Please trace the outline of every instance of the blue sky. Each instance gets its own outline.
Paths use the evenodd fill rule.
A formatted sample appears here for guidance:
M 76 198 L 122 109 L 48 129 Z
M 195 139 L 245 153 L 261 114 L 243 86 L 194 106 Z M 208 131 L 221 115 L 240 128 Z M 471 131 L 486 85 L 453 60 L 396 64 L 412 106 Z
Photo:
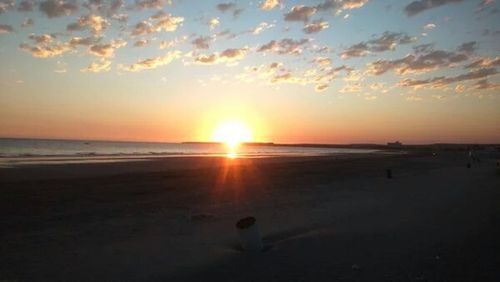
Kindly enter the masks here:
M 489 0 L 468 1 L 452 0 L 385 1 L 351 0 L 289 1 L 285 0 L 237 1 L 139 0 L 135 1 L 65 0 L 24 1 L 0 0 L 0 98 L 5 106 L 0 113 L 0 136 L 114 139 L 164 141 L 207 140 L 212 126 L 206 122 L 236 117 L 258 125 L 258 141 L 307 142 L 380 142 L 395 138 L 410 142 L 500 142 L 499 64 L 500 38 L 498 2 Z M 282 119 L 293 121 L 297 128 L 282 128 Z M 387 128 L 386 123 L 395 120 L 399 121 Z M 462 120 L 458 123 L 450 114 Z

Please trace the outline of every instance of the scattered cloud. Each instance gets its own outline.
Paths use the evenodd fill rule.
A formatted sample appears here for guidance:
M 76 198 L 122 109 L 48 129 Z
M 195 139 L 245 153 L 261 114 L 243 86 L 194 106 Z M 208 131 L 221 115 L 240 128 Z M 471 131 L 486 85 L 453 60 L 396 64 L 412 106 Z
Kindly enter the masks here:
M 160 42 L 160 49 L 165 49 L 170 48 L 179 44 L 184 43 L 187 39 L 189 37 L 185 36 L 181 36 L 183 37 L 173 39 L 171 40 L 165 40 Z
M 233 63 L 237 61 L 242 60 L 246 55 L 248 51 L 247 46 L 242 48 L 230 48 L 225 50 L 220 53 L 216 53 L 208 55 L 200 55 L 194 58 L 195 63 L 200 64 L 204 64 L 211 65 L 209 64 L 228 63 Z
M 34 20 L 30 18 L 27 19 L 23 22 L 21 26 L 24 28 L 33 26 L 34 24 Z
M 316 6 L 315 8 L 320 11 L 331 11 L 331 10 L 335 11 L 348 10 L 360 8 L 364 6 L 365 4 L 369 2 L 369 0 L 324 0 L 324 2 Z
M 494 4 L 494 0 L 482 0 L 478 5 L 476 11 L 476 13 L 479 13 L 483 11 L 489 7 L 493 4 Z
M 40 11 L 45 14 L 48 18 L 52 18 L 71 15 L 77 11 L 78 10 L 78 6 L 76 2 L 73 2 L 61 0 L 45 0 L 47 1 L 42 1 L 39 6 Z
M 482 68 L 480 69 L 472 70 L 467 73 L 455 76 L 449 77 L 444 77 L 444 76 L 427 79 L 421 80 L 409 79 L 409 78 L 402 80 L 399 84 L 404 87 L 422 88 L 424 87 L 439 88 L 452 83 L 461 82 L 478 79 L 486 78 L 486 77 L 498 74 L 498 71 L 494 68 Z
M 90 37 L 83 38 L 81 37 L 74 37 L 70 39 L 69 44 L 69 45 L 73 47 L 73 48 L 79 46 L 89 46 L 98 43 L 100 40 L 100 38 L 97 38 L 92 36 Z
M 271 10 L 277 7 L 281 4 L 281 0 L 263 0 L 260 5 L 260 9 L 268 11 L 269 10 Z
M 423 73 L 450 66 L 466 61 L 470 58 L 469 53 L 473 45 L 474 44 L 463 44 L 455 51 L 435 50 L 431 47 L 422 45 L 422 48 L 417 48 L 418 52 L 406 56 L 400 59 L 390 60 L 378 60 L 370 64 L 368 72 L 373 75 L 380 75 L 385 73 L 390 70 L 394 70 L 397 74 L 401 75 L 409 73 Z
M 318 57 L 314 58 L 313 62 L 319 65 L 320 66 L 327 66 L 332 64 L 332 60 L 330 58 L 322 57 Z
M 166 49 L 171 47 L 175 44 L 173 40 L 169 40 L 165 41 L 161 41 L 160 44 L 160 49 Z
M 197 49 L 209 49 L 210 45 L 210 44 L 213 40 L 213 38 L 209 36 L 200 36 L 191 41 L 192 45 Z
M 21 43 L 19 46 L 21 50 L 23 50 L 29 53 L 34 57 L 39 58 L 48 58 L 52 57 L 59 56 L 71 50 L 71 46 L 67 44 L 58 43 L 50 45 L 47 44 L 31 45 L 25 43 Z
M 133 36 L 137 36 L 151 33 L 155 32 L 154 28 L 153 27 L 150 23 L 146 21 L 142 21 L 142 22 L 137 23 L 133 28 L 131 32 L 132 37 Z
M 285 54 L 290 55 L 297 55 L 302 53 L 302 47 L 310 41 L 307 39 L 296 40 L 288 38 L 286 38 L 279 41 L 273 40 L 265 44 L 258 48 L 257 52 L 272 52 L 283 55 Z
M 250 67 L 245 67 L 245 73 L 241 74 L 238 74 L 236 77 L 238 80 L 243 81 L 248 83 L 253 82 L 257 79 L 267 80 L 271 77 L 277 72 L 281 69 L 283 68 L 283 63 L 274 62 L 272 63 L 267 65 L 263 65 Z
M 19 12 L 30 12 L 34 10 L 34 8 L 35 4 L 34 1 L 24 0 L 25 1 L 21 1 L 18 6 L 17 9 Z
M 129 16 L 126 14 L 115 14 L 111 16 L 111 20 L 112 19 L 119 22 L 124 23 L 128 21 Z
M 179 57 L 180 57 L 181 52 L 179 51 L 169 51 L 166 55 L 158 57 L 141 60 L 136 63 L 133 64 L 122 68 L 123 69 L 130 72 L 137 72 L 150 69 L 155 69 L 155 68 L 169 64 L 175 59 Z
M 345 93 L 357 93 L 362 91 L 363 90 L 360 84 L 359 83 L 356 83 L 352 84 L 348 84 L 343 87 L 339 90 L 339 92 L 344 94 Z
M 286 72 L 279 74 L 278 74 L 274 76 L 270 79 L 269 83 L 274 84 L 288 83 L 297 84 L 301 84 L 301 80 L 302 81 L 299 77 L 295 77 L 291 72 L 287 71 Z
M 169 32 L 177 31 L 176 30 L 180 24 L 184 22 L 184 17 L 176 17 L 162 11 L 160 11 L 154 15 L 148 20 L 139 22 L 132 27 L 131 36 L 137 36 L 159 32 L 163 30 Z
M 109 24 L 107 20 L 100 16 L 92 15 L 85 15 L 87 16 L 82 16 L 75 22 L 68 25 L 67 28 L 68 31 L 80 31 L 88 28 L 94 34 L 100 34 L 106 29 Z
M 13 32 L 14 30 L 12 26 L 4 24 L 0 24 L 0 34 L 9 33 Z
M 221 54 L 220 57 L 227 60 L 239 60 L 245 57 L 246 54 L 248 50 L 247 46 L 243 48 L 232 48 L 224 50 Z
M 431 30 L 435 28 L 437 26 L 433 23 L 429 23 L 423 26 L 425 27 L 422 27 L 426 30 Z
M 218 57 L 216 54 L 212 54 L 210 55 L 200 55 L 196 57 L 195 57 L 194 61 L 197 63 L 202 64 L 212 64 L 216 63 Z
M 472 89 L 481 90 L 500 90 L 500 83 L 490 83 L 488 80 L 484 79 L 483 79 L 478 81 L 472 85 Z
M 1 1 L 0 2 L 0 14 L 4 13 L 14 8 L 15 6 L 15 0 L 3 0 Z
M 236 4 L 232 3 L 221 3 L 216 6 L 216 7 L 219 11 L 224 13 L 225 12 L 230 11 L 236 9 Z
M 134 44 L 134 47 L 146 47 L 144 46 L 148 45 L 149 41 L 145 39 L 139 39 L 141 40 L 137 40 Z
M 236 7 L 238 6 L 234 3 L 221 3 L 216 6 L 217 10 L 223 13 L 230 12 L 232 13 L 234 17 L 238 17 L 243 11 L 243 9 Z
M 368 1 L 369 0 L 343 0 L 338 2 L 340 3 L 342 9 L 347 10 L 349 10 L 363 7 Z M 331 0 L 330 1 L 331 3 Z
M 155 27 L 155 31 L 160 31 L 165 30 L 163 31 L 171 32 L 176 31 L 176 30 L 180 24 L 181 25 L 184 21 L 184 17 L 179 17 L 173 16 L 170 14 L 161 11 L 152 17 L 153 20 L 156 20 Z
M 213 30 L 219 26 L 220 24 L 220 22 L 218 18 L 211 18 L 208 22 L 209 27 L 212 31 Z
M 274 24 L 270 24 L 266 22 L 261 22 L 257 27 L 249 31 L 251 33 L 255 35 L 257 35 L 261 33 L 263 31 L 270 28 L 274 27 Z
M 466 91 L 467 90 L 465 85 L 463 84 L 457 84 L 454 90 L 456 91 L 454 92 L 461 93 L 462 93 Z
M 413 49 L 416 54 L 421 54 L 428 53 L 432 51 L 434 47 L 434 44 L 430 43 L 428 44 L 422 44 L 414 46 Z
M 169 5 L 171 1 L 161 0 L 136 0 L 135 3 L 135 8 L 140 10 L 149 9 L 160 9 L 164 8 L 168 3 Z
M 28 38 L 32 40 L 37 44 L 48 44 L 52 42 L 55 38 L 55 36 L 50 34 L 46 34 L 40 35 L 30 34 Z
M 411 43 L 415 41 L 416 39 L 403 32 L 390 32 L 386 31 L 379 37 L 365 42 L 361 42 L 353 45 L 344 50 L 340 55 L 342 59 L 348 59 L 354 57 L 361 57 L 366 55 L 372 52 L 383 52 L 395 49 L 398 44 L 402 45 Z
M 56 68 L 54 71 L 56 73 L 63 74 L 61 73 L 66 73 L 67 71 L 67 65 L 66 63 L 61 61 L 57 61 Z
M 407 16 L 413 16 L 427 10 L 439 7 L 448 4 L 455 3 L 459 3 L 463 1 L 464 0 L 417 0 L 419 1 L 414 1 L 407 5 L 404 9 L 405 12 Z
M 101 59 L 101 60 L 93 62 L 86 68 L 81 70 L 83 72 L 90 72 L 95 73 L 106 72 L 110 70 L 111 68 L 112 62 L 108 60 L 104 59 Z
M 318 20 L 304 26 L 303 31 L 308 34 L 318 33 L 324 29 L 327 29 L 329 26 L 328 22 L 320 20 Z
M 101 57 L 80 71 L 95 73 L 110 71 L 116 50 L 128 45 L 139 47 L 155 44 L 154 48 L 174 50 L 180 48 L 191 48 L 185 52 L 175 51 L 153 55 L 129 65 L 121 65 L 117 61 L 118 69 L 133 72 L 157 68 L 183 56 L 183 64 L 225 64 L 229 66 L 238 64 L 253 52 L 272 58 L 276 55 L 294 55 L 294 57 L 284 57 L 285 61 L 251 67 L 243 66 L 244 72 L 239 74 L 243 81 L 258 80 L 270 84 L 290 83 L 313 86 L 316 92 L 326 91 L 334 79 L 347 84 L 339 86 L 341 93 L 364 93 L 363 88 L 378 93 L 384 93 L 397 86 L 414 88 L 431 87 L 439 88 L 454 82 L 459 85 L 446 87 L 447 91 L 498 90 L 497 81 L 486 78 L 497 74 L 500 63 L 500 57 L 483 57 L 476 53 L 480 43 L 482 48 L 488 48 L 489 41 L 497 38 L 481 38 L 462 44 L 456 48 L 447 50 L 437 50 L 433 44 L 424 44 L 408 47 L 409 53 L 400 53 L 398 46 L 414 44 L 417 39 L 404 32 L 387 31 L 351 45 L 335 44 L 324 46 L 323 37 L 314 38 L 317 33 L 330 34 L 329 25 L 333 17 L 337 16 L 340 24 L 348 24 L 341 19 L 348 19 L 352 9 L 364 7 L 370 0 L 330 0 L 302 1 L 304 5 L 290 4 L 282 0 L 260 0 L 252 2 L 251 7 L 265 11 L 266 21 L 241 29 L 244 25 L 229 26 L 228 16 L 238 16 L 243 10 L 243 2 L 228 0 L 214 6 L 219 15 L 206 14 L 193 20 L 209 28 L 209 35 L 182 28 L 186 18 L 167 13 L 171 0 L 38 0 L 0 0 L 0 14 L 11 11 L 25 13 L 38 10 L 49 19 L 73 15 L 71 19 L 54 19 L 55 24 L 65 23 L 67 33 L 30 34 L 27 41 L 20 44 L 19 48 L 37 58 L 52 58 L 68 53 L 80 54 L 84 52 Z M 454 3 L 465 2 L 462 0 L 412 0 L 403 10 L 410 17 L 428 10 Z M 332 56 L 335 52 L 343 59 L 370 56 L 397 49 L 393 57 L 386 59 L 380 58 L 363 66 L 353 59 L 353 66 L 333 66 Z M 427 36 L 430 30 L 436 29 L 440 17 L 432 17 L 412 27 L 416 36 Z M 259 43 L 251 47 L 216 49 L 215 40 L 223 47 L 228 40 L 241 36 Z M 290 32 L 286 38 L 259 42 L 257 35 L 270 35 L 265 31 L 284 23 L 279 19 L 266 18 L 275 15 L 283 18 L 285 24 L 272 32 Z M 20 17 L 16 27 L 10 22 L 0 25 L 0 34 L 12 33 L 17 26 L 28 27 L 35 25 L 33 19 L 18 13 Z M 372 81 L 373 77 L 366 79 L 365 74 L 378 76 L 389 72 L 401 76 L 399 84 L 388 87 L 386 83 Z M 495 6 L 493 0 L 481 0 L 473 5 L 477 12 Z M 423 79 L 417 75 L 452 67 L 455 73 L 440 73 Z M 498 32 L 492 26 L 478 28 L 485 35 L 496 36 Z M 59 61 L 56 73 L 66 72 L 66 65 Z M 177 37 L 162 33 L 175 31 L 185 32 Z M 45 30 L 46 21 L 42 19 L 37 27 Z M 304 39 L 293 37 L 302 30 Z M 129 13 L 134 22 L 127 24 Z M 142 52 L 137 49 L 130 49 L 130 52 Z M 468 73 L 456 75 L 461 70 Z M 367 83 L 363 87 L 360 82 Z
M 464 52 L 468 54 L 473 54 L 476 49 L 477 42 L 475 41 L 470 41 L 472 42 L 467 42 L 460 45 L 457 49 L 457 51 L 462 52 Z
M 386 93 L 390 90 L 385 83 L 377 82 L 370 84 L 369 87 L 372 91 L 377 91 L 382 93 Z
M 101 57 L 106 57 L 106 58 L 114 56 L 114 52 L 119 48 L 123 47 L 127 45 L 127 42 L 123 40 L 119 39 L 118 40 L 114 40 L 109 43 L 105 44 L 97 44 L 93 45 L 89 48 L 89 52 L 94 55 Z
M 241 81 L 249 83 L 253 82 L 257 80 L 262 80 L 271 85 L 285 83 L 289 84 L 308 85 L 314 85 L 314 90 L 318 92 L 324 91 L 328 88 L 331 81 L 336 78 L 339 73 L 343 71 L 349 74 L 353 69 L 344 65 L 334 68 L 330 66 L 330 59 L 319 57 L 311 62 L 317 64 L 317 68 L 309 69 L 302 72 L 295 73 L 289 69 L 285 68 L 282 63 L 275 62 L 269 65 L 262 65 L 254 67 L 245 67 L 245 73 L 237 75 L 236 78 Z
M 464 67 L 466 68 L 470 68 L 474 69 L 481 68 L 500 67 L 500 57 L 495 57 L 497 58 L 482 58 L 477 60 L 466 66 Z
M 304 22 L 304 23 L 309 21 L 311 16 L 315 14 L 318 10 L 316 8 L 302 5 L 296 5 L 298 6 L 293 6 L 289 12 L 284 15 L 284 20 L 287 21 L 295 21 Z
M 318 92 L 322 92 L 326 90 L 329 86 L 328 84 L 319 84 L 315 86 L 315 91 Z

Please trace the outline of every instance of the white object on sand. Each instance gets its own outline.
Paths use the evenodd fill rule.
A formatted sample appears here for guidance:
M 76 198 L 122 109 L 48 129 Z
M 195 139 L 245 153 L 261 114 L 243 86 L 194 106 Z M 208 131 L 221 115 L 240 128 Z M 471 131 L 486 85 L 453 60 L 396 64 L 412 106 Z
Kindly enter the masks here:
M 238 231 L 240 238 L 242 247 L 245 251 L 252 252 L 259 252 L 263 250 L 263 246 L 259 231 L 256 223 L 256 219 L 253 217 L 247 217 L 240 220 L 236 223 L 236 227 Z

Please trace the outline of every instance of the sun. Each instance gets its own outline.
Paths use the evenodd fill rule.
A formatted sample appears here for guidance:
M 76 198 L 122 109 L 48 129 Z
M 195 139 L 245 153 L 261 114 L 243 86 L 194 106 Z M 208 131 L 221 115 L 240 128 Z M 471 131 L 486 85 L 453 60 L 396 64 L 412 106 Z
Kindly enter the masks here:
M 212 140 L 216 142 L 220 142 L 225 144 L 230 150 L 236 149 L 241 143 L 246 142 L 253 142 L 252 133 L 248 126 L 242 122 L 238 120 L 230 120 L 222 122 L 218 125 L 213 134 Z

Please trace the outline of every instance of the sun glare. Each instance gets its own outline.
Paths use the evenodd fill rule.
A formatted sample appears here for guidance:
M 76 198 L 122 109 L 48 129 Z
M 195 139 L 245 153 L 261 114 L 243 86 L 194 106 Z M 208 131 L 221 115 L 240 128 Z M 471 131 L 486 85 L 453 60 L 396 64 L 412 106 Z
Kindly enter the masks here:
M 234 151 L 241 143 L 246 142 L 251 142 L 253 139 L 251 130 L 243 123 L 239 121 L 232 120 L 230 121 L 226 121 L 220 124 L 215 130 L 213 136 L 213 141 L 218 142 L 224 143 L 231 151 Z

